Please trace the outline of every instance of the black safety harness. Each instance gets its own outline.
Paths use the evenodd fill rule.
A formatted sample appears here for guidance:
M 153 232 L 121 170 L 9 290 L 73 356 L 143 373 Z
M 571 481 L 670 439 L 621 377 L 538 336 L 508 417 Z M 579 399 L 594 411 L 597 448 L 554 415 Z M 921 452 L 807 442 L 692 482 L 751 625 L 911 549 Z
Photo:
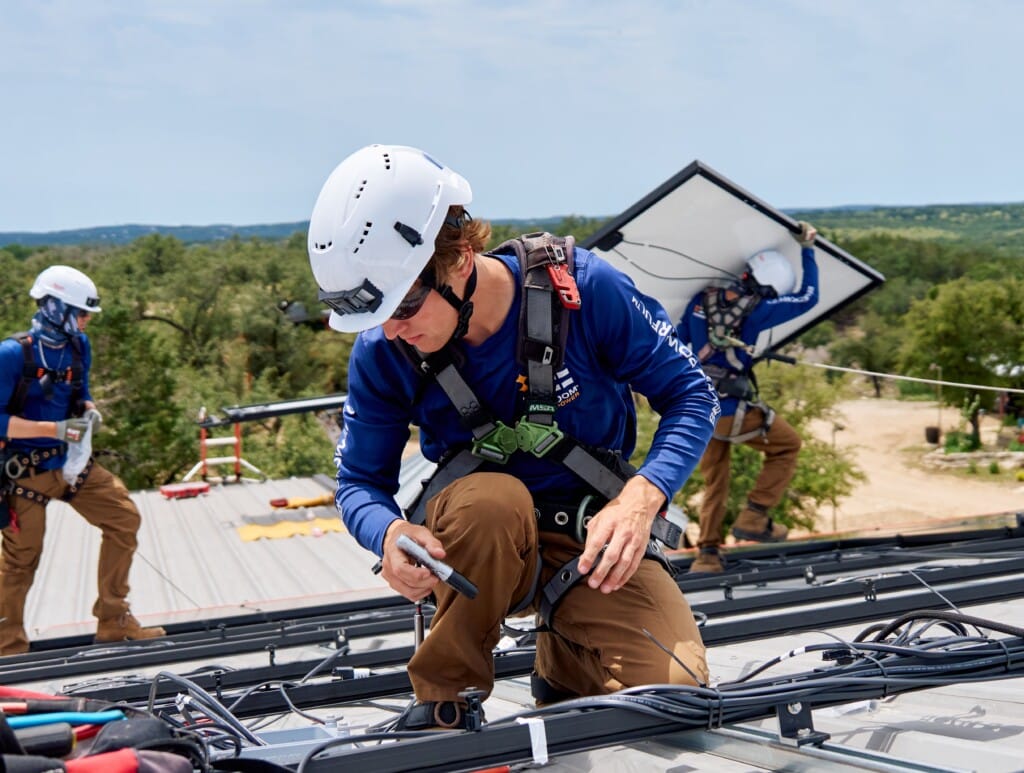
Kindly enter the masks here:
M 767 435 L 775 419 L 775 411 L 759 398 L 756 379 L 751 368 L 745 365 L 736 352 L 749 349 L 739 336 L 743 323 L 762 299 L 759 293 L 747 291 L 739 292 L 737 298 L 731 302 L 726 299 L 724 288 L 710 287 L 703 292 L 703 303 L 707 326 L 708 342 L 698 354 L 703 370 L 712 381 L 721 398 L 737 398 L 738 404 L 729 436 L 714 434 L 715 439 L 733 443 L 744 443 L 754 438 Z M 750 408 L 760 409 L 764 418 L 760 426 L 747 432 L 740 432 L 746 414 Z M 730 367 L 716 365 L 705 362 L 716 352 L 723 353 Z
M 62 370 L 53 370 L 36 363 L 33 351 L 35 340 L 30 332 L 22 332 L 9 337 L 21 344 L 23 359 L 22 374 L 5 411 L 11 416 L 21 416 L 30 386 L 38 380 L 47 400 L 52 397 L 54 383 L 69 384 L 72 390 L 68 416 L 81 415 L 84 409 L 83 393 L 84 369 L 81 343 L 77 335 L 71 339 L 72 364 Z M 17 480 L 30 474 L 40 463 L 63 453 L 63 448 L 57 447 L 22 452 L 12 449 L 8 437 L 0 440 L 0 528 L 5 528 L 11 519 L 10 502 L 12 497 L 19 496 L 44 506 L 50 501 L 50 497 L 23 486 Z M 81 487 L 91 470 L 93 462 L 91 457 L 85 468 L 60 498 L 64 501 L 70 501 Z
M 581 301 L 574 277 L 574 238 L 559 238 L 547 233 L 531 233 L 499 245 L 490 255 L 515 254 L 519 261 L 523 283 L 516 359 L 528 370 L 528 391 L 524 412 L 511 427 L 495 417 L 467 385 L 458 368 L 461 357 L 451 343 L 435 354 L 425 355 L 396 338 L 396 343 L 406 357 L 423 375 L 435 379 L 459 413 L 461 423 L 474 436 L 470 445 L 448 453 L 406 514 L 411 523 L 424 523 L 426 503 L 448 485 L 472 472 L 484 463 L 505 464 L 514 453 L 526 453 L 563 464 L 595 492 L 585 497 L 576 509 L 534 503 L 539 530 L 567 534 L 582 544 L 589 519 L 608 501 L 616 497 L 635 470 L 617 451 L 591 448 L 561 431 L 554 417 L 558 399 L 554 379 L 564 362 L 571 312 L 580 309 Z M 567 592 L 582 579 L 576 558 L 564 565 L 543 588 L 539 606 L 540 618 L 549 629 L 555 609 Z M 654 522 L 646 555 L 669 566 L 658 542 L 675 549 L 683 531 L 661 512 Z M 539 560 L 532 589 L 508 614 L 519 612 L 528 607 L 536 593 L 541 565 Z

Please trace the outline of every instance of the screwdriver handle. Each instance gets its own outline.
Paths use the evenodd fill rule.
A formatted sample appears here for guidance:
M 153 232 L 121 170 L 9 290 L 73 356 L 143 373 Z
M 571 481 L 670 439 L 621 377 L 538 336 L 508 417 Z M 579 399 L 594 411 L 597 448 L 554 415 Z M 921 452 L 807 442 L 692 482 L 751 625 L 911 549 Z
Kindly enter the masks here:
M 443 562 L 430 555 L 427 550 L 403 533 L 397 539 L 395 544 L 409 556 L 428 569 L 444 582 L 455 590 L 471 599 L 475 598 L 478 593 L 478 588 L 465 577 Z

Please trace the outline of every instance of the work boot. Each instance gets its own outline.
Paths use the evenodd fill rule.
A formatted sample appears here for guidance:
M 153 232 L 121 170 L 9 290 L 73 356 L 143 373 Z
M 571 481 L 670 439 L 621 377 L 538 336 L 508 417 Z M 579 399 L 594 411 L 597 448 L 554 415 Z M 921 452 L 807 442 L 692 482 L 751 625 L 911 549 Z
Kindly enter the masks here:
M 533 671 L 530 678 L 531 682 L 531 693 L 535 701 L 535 706 L 538 708 L 581 697 L 577 694 L 569 693 L 561 690 L 553 685 L 535 671 Z
M 766 509 L 749 502 L 747 506 L 740 514 L 732 526 L 732 534 L 738 540 L 744 540 L 760 542 L 780 542 L 786 539 L 788 532 L 788 528 L 781 524 L 776 524 L 766 514 Z
M 721 573 L 725 570 L 718 546 L 714 545 L 709 545 L 700 548 L 699 552 L 692 562 L 689 569 L 689 573 L 693 574 L 712 573 Z
M 15 623 L 4 622 L 0 624 L 0 656 L 17 655 L 29 652 L 29 642 L 24 628 L 21 624 Z
M 161 627 L 143 627 L 135 617 L 128 611 L 118 617 L 99 620 L 94 641 L 98 643 L 107 642 L 116 642 L 132 640 L 147 640 L 161 637 L 166 635 L 165 629 Z
M 436 702 L 417 702 L 399 721 L 395 729 L 412 731 L 439 730 L 464 730 L 469 728 L 466 704 L 452 701 Z

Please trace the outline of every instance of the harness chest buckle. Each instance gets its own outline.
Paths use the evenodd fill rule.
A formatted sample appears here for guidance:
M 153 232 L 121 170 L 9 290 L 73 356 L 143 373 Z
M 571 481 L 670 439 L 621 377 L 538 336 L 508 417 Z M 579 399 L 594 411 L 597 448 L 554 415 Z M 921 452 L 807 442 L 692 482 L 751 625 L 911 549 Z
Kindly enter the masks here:
M 521 419 L 516 423 L 515 432 L 518 449 L 532 453 L 536 457 L 541 458 L 547 453 L 564 437 L 564 433 L 558 429 L 557 424 L 543 425 L 531 422 L 525 419 Z
M 519 448 L 518 438 L 516 430 L 500 421 L 486 435 L 473 441 L 471 453 L 476 456 L 498 464 L 506 464 L 511 454 Z

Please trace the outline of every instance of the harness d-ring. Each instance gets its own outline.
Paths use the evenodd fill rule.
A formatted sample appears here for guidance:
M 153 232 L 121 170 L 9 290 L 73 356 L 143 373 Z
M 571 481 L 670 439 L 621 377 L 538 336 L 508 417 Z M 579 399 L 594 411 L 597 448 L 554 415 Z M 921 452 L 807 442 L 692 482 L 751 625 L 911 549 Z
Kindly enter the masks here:
M 588 494 L 583 497 L 577 510 L 576 521 L 576 527 L 574 537 L 577 542 L 582 543 L 586 543 L 586 536 L 584 532 L 592 516 L 585 516 L 586 507 L 594 498 L 593 494 Z

